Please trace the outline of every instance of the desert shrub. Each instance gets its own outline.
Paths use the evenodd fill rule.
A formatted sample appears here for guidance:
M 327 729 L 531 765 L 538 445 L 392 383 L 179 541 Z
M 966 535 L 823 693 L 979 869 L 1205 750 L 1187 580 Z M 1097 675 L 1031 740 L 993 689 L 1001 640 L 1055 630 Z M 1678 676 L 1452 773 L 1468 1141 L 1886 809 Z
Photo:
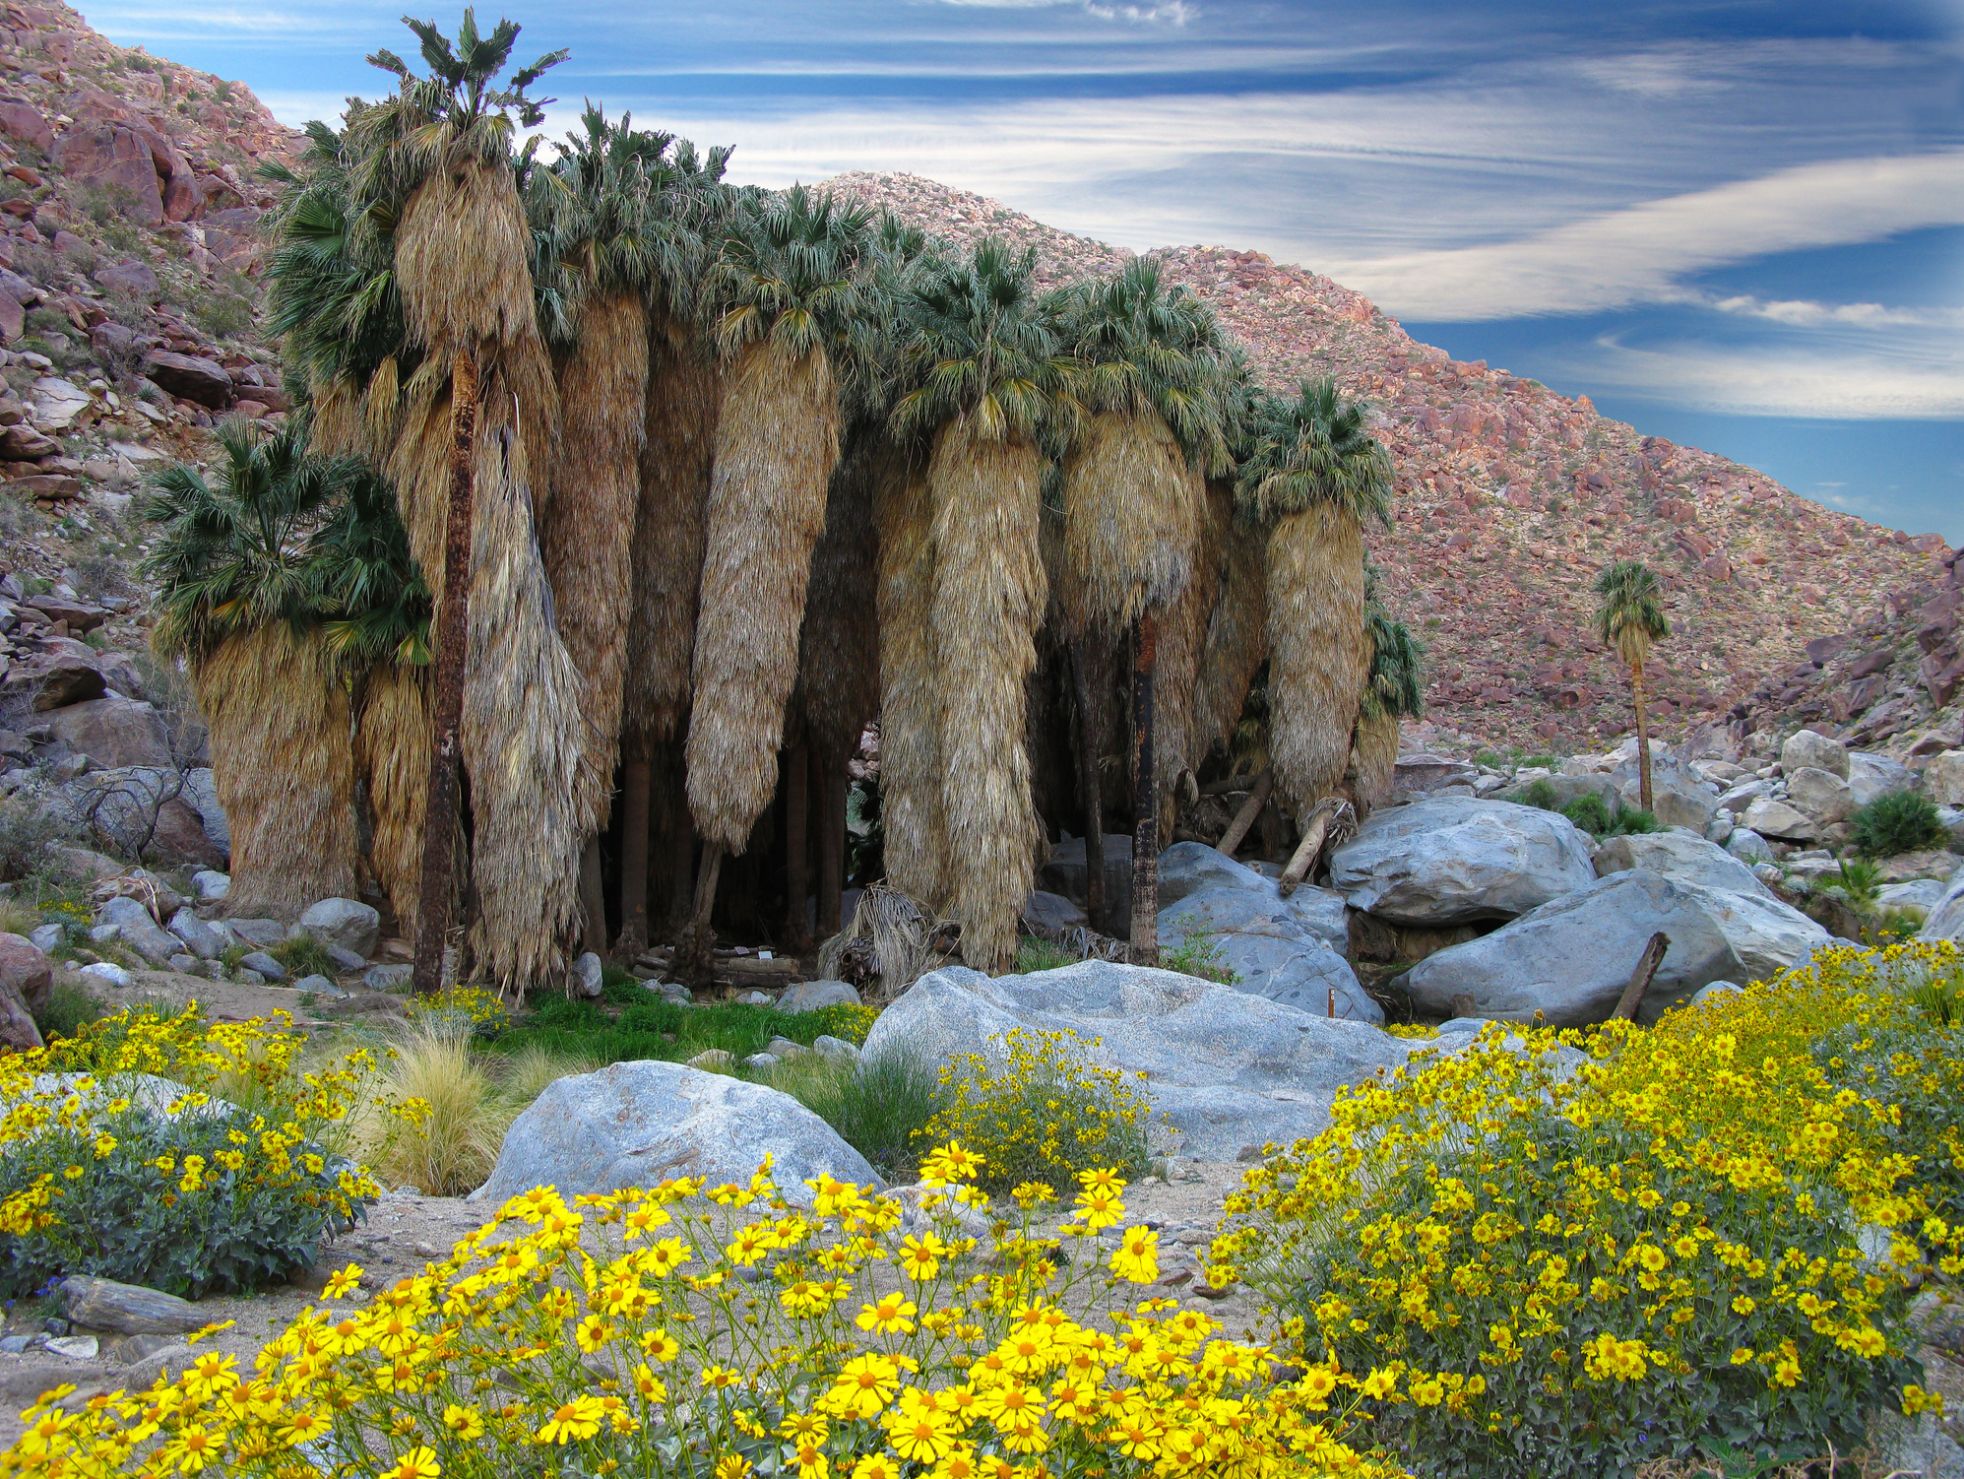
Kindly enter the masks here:
M 605 1065 L 593 1059 L 546 1049 L 535 1044 L 498 1059 L 498 1065 L 501 1089 L 516 1112 L 522 1112 L 550 1085 L 562 1078 L 596 1071 Z
M 1216 937 L 1204 932 L 1195 932 L 1187 936 L 1178 947 L 1162 952 L 1160 965 L 1167 970 L 1229 986 L 1237 984 L 1240 978 L 1223 960 Z
M 1525 787 L 1518 798 L 1522 804 L 1548 811 L 1559 811 L 1558 794 L 1550 781 L 1545 778 L 1536 778 Z
M 426 1272 L 364 1297 L 352 1266 L 327 1285 L 328 1311 L 308 1311 L 269 1343 L 249 1382 L 219 1361 L 193 1366 L 148 1400 L 95 1403 L 70 1419 L 41 1404 L 26 1414 L 27 1435 L 7 1459 L 50 1472 L 181 1472 L 185 1452 L 211 1473 L 272 1477 L 323 1462 L 347 1473 L 419 1478 L 545 1474 L 896 1479 L 901 1475 L 1133 1479 L 1163 1473 L 1387 1476 L 1396 1471 L 1348 1450 L 1336 1420 L 1309 1410 L 1310 1393 L 1277 1372 L 1264 1348 L 1229 1338 L 1210 1314 L 1158 1298 L 1128 1308 L 1115 1291 L 1158 1278 L 1156 1233 L 1127 1227 L 1112 1254 L 1058 1258 L 1059 1238 L 1037 1237 L 1029 1210 L 993 1210 L 967 1181 L 968 1157 L 948 1146 L 922 1168 L 939 1191 L 916 1226 L 903 1228 L 903 1205 L 822 1176 L 791 1208 L 762 1169 L 749 1184 L 707 1189 L 691 1178 L 567 1202 L 547 1188 L 515 1198 Z M 1084 1187 L 1062 1242 L 1123 1225 L 1122 1178 L 1104 1171 Z M 995 1221 L 987 1248 L 964 1233 L 963 1202 Z
M 1865 858 L 1882 858 L 1942 846 L 1949 838 L 1935 805 L 1926 797 L 1900 789 L 1885 794 L 1859 808 L 1851 819 L 1851 839 L 1857 851 Z
M 889 1181 L 909 1180 L 927 1143 L 926 1130 L 938 1107 L 936 1071 L 898 1052 L 883 1054 L 862 1066 L 854 1060 L 814 1052 L 785 1059 L 763 1076 L 763 1081 L 798 1100 L 860 1152 L 881 1176 Z
M 1880 870 L 1873 862 L 1858 858 L 1837 857 L 1837 874 L 1826 880 L 1821 886 L 1841 894 L 1855 909 L 1865 911 L 1873 907 L 1877 901 L 1882 881 Z
M 1917 985 L 1961 970 L 1953 945 L 1826 953 L 1808 970 L 1667 1017 L 1654 1032 L 1617 1022 L 1591 1034 L 1529 1034 L 1511 1043 L 1495 1028 L 1465 1054 L 1431 1058 L 1339 1099 L 1330 1130 L 1251 1171 L 1214 1249 L 1216 1280 L 1241 1274 L 1277 1307 L 1312 1378 L 1361 1399 L 1385 1440 L 1420 1473 L 1499 1479 L 1630 1474 L 1646 1463 L 1725 1460 L 1731 1473 L 1805 1462 L 1857 1441 L 1877 1403 L 1923 1404 L 1907 1313 L 1911 1281 L 1930 1271 L 1964 1273 L 1964 1034 L 1918 1004 Z
M 325 1241 L 351 1224 L 376 1189 L 366 1174 L 337 1154 L 356 1087 L 373 1062 L 360 1051 L 314 1072 L 302 1072 L 298 1060 L 303 1040 L 286 1019 L 207 1024 L 194 1006 L 174 1017 L 127 1012 L 86 1025 L 38 1050 L 0 1058 L 0 1257 L 0 1298 L 31 1292 L 57 1276 L 85 1272 L 191 1295 L 266 1287 L 315 1261 Z
M 1618 810 L 1602 836 L 1653 834 L 1663 830 L 1663 825 L 1651 811 L 1638 807 L 1625 805 Z
M 1011 973 L 1028 974 L 1064 968 L 1081 962 L 1084 956 L 1059 942 L 1034 936 L 1024 936 L 1019 940 L 1017 954 Z
M 406 1009 L 413 1024 L 435 1030 L 456 1031 L 483 1038 L 495 1038 L 510 1025 L 513 1015 L 510 1005 L 498 994 L 478 988 L 458 985 L 443 988 L 432 994 L 410 998 Z
M 1111 1165 L 1136 1176 L 1148 1167 L 1149 1101 L 1137 1086 L 1145 1076 L 1102 1066 L 1092 1056 L 1099 1044 L 1067 1030 L 1038 1031 L 1017 1026 L 993 1041 L 991 1051 L 965 1053 L 939 1071 L 938 1107 L 921 1136 L 925 1144 L 959 1140 L 985 1158 L 985 1185 L 1005 1191 L 1029 1181 L 1064 1187 L 1089 1166 Z
M 47 845 L 62 838 L 63 831 L 56 821 L 45 812 L 18 798 L 0 799 L 0 882 L 19 882 L 44 873 L 48 863 Z
M 487 1068 L 472 1052 L 469 1034 L 439 1021 L 412 1026 L 387 1056 L 380 1072 L 380 1102 L 368 1119 L 364 1150 L 375 1175 L 387 1185 L 410 1185 L 427 1195 L 460 1195 L 483 1183 L 496 1159 L 505 1131 L 519 1110 Z
M 266 952 L 284 966 L 292 977 L 298 978 L 314 975 L 322 975 L 332 978 L 338 969 L 322 944 L 309 935 L 298 935 L 279 941 Z
M 52 986 L 40 1011 L 36 1013 L 34 1019 L 44 1041 L 71 1036 L 85 1026 L 102 1018 L 106 1012 L 104 1005 L 86 990 L 68 979 L 58 979 Z

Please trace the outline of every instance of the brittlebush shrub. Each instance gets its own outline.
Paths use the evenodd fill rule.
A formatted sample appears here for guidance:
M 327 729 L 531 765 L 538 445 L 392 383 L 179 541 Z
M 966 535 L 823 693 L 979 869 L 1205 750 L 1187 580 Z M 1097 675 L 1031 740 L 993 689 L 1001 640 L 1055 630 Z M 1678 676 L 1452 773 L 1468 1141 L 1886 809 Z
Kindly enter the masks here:
M 954 1140 L 974 1148 L 986 1159 L 986 1184 L 995 1191 L 1010 1190 L 1027 1182 L 1067 1187 L 1086 1168 L 1110 1164 L 1135 1177 L 1149 1165 L 1150 1104 L 1143 1090 L 1144 1075 L 1106 1067 L 1095 1060 L 1099 1042 L 1066 1030 L 1038 1031 L 1017 1026 L 995 1039 L 990 1050 L 962 1054 L 940 1070 L 939 1106 L 919 1136 L 924 1145 Z
M 1590 1034 L 1505 1036 L 1496 1027 L 1459 1056 L 1433 1057 L 1340 1099 L 1328 1133 L 1290 1148 L 1249 1173 L 1213 1251 L 1217 1278 L 1241 1274 L 1271 1302 L 1307 1375 L 1361 1398 L 1378 1434 L 1421 1475 L 1554 1479 L 1631 1474 L 1648 1461 L 1728 1461 L 1740 1473 L 1850 1450 L 1879 1401 L 1926 1407 L 1906 1319 L 1911 1281 L 1932 1269 L 1952 1278 L 1964 1269 L 1964 1029 L 1928 1007 L 1928 983 L 1960 973 L 1955 946 L 1928 944 L 1826 954 L 1810 969 L 1668 1016 L 1654 1032 L 1616 1023 Z
M 424 1273 L 362 1297 L 352 1265 L 245 1372 L 213 1355 L 140 1394 L 114 1396 L 75 1414 L 47 1399 L 25 1413 L 26 1433 L 0 1460 L 0 1474 L 222 1473 L 231 1476 L 337 1475 L 407 1479 L 623 1475 L 643 1479 L 902 1479 L 1139 1479 L 1176 1474 L 1388 1477 L 1397 1472 L 1344 1446 L 1340 1414 L 1278 1370 L 1267 1348 L 1227 1338 L 1211 1316 L 1160 1298 L 1102 1315 L 1117 1287 L 1158 1278 L 1156 1235 L 1127 1227 L 1107 1256 L 1091 1235 L 1122 1225 L 1124 1181 L 1108 1170 L 1086 1176 L 1061 1236 L 1037 1237 L 1030 1210 L 994 1209 L 969 1179 L 979 1167 L 960 1146 L 945 1146 L 922 1165 L 930 1192 L 912 1215 L 898 1201 L 820 1176 L 793 1207 L 762 1170 L 749 1184 L 706 1188 L 695 1178 L 568 1202 L 546 1187 L 521 1195 Z M 963 1230 L 977 1217 L 995 1229 L 985 1249 Z
M 206 1023 L 194 1004 L 175 1018 L 127 1012 L 80 1026 L 41 1049 L 0 1058 L 0 1297 L 19 1298 L 66 1274 L 93 1274 L 191 1296 L 269 1287 L 314 1262 L 326 1241 L 350 1226 L 377 1189 L 366 1173 L 338 1155 L 350 1106 L 373 1061 L 360 1051 L 313 1073 L 299 1063 L 304 1040 L 285 1017 L 238 1023 Z

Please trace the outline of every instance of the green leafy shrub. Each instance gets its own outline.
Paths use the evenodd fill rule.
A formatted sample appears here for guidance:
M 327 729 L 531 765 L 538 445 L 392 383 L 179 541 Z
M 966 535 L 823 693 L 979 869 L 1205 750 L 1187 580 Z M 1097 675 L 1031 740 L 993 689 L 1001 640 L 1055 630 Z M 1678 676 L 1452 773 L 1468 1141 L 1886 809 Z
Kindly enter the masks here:
M 1556 790 L 1547 778 L 1537 778 L 1524 788 L 1518 799 L 1522 804 L 1548 811 L 1556 811 L 1560 809 Z
M 1865 858 L 1886 858 L 1909 852 L 1941 847 L 1949 838 L 1935 805 L 1927 798 L 1904 789 L 1884 794 L 1858 809 L 1851 820 L 1851 839 L 1857 851 Z
M 1135 1176 L 1148 1168 L 1150 1104 L 1138 1086 L 1145 1077 L 1102 1066 L 1091 1056 L 1098 1043 L 1066 1030 L 1040 1031 L 1017 1027 L 995 1040 L 995 1051 L 966 1053 L 940 1070 L 937 1110 L 919 1136 L 924 1143 L 958 1142 L 985 1157 L 984 1184 L 1005 1191 L 1027 1182 L 1042 1182 L 1055 1189 L 1069 1186 L 1080 1171 L 1105 1165 Z
M 1603 836 L 1652 834 L 1664 830 L 1663 825 L 1652 812 L 1639 807 L 1624 806 L 1617 811 Z
M 1167 970 L 1229 986 L 1237 984 L 1241 977 L 1225 963 L 1220 953 L 1218 941 L 1212 934 L 1196 932 L 1188 935 L 1177 948 L 1162 952 L 1161 965 Z
M 1614 819 L 1603 797 L 1594 793 L 1588 793 L 1558 808 L 1559 812 L 1578 827 L 1597 836 L 1607 835 L 1614 823 Z

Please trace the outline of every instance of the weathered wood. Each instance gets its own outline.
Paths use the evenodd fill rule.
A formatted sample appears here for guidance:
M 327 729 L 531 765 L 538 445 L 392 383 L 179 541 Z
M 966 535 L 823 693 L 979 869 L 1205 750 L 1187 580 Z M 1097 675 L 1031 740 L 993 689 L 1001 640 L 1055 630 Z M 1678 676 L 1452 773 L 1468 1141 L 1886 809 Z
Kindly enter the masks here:
M 1217 850 L 1231 858 L 1257 822 L 1273 790 L 1274 778 L 1272 769 L 1264 769 L 1255 780 L 1252 789 L 1217 845 Z
M 1244 794 L 1252 791 L 1266 772 L 1255 772 L 1223 776 L 1200 786 L 1195 780 L 1194 797 L 1216 797 L 1237 794 Z M 1193 772 L 1187 771 L 1182 776 L 1191 776 Z
M 1134 804 L 1130 945 L 1131 962 L 1140 965 L 1157 965 L 1159 958 L 1157 923 L 1158 803 L 1154 748 L 1154 677 L 1157 643 L 1157 616 L 1149 609 L 1139 616 L 1135 629 L 1133 694 Z
M 210 1316 L 189 1301 L 159 1290 L 92 1276 L 74 1275 L 64 1279 L 58 1289 L 64 1312 L 72 1324 L 86 1329 L 123 1335 L 184 1333 L 200 1329 L 210 1321 Z
M 461 714 L 468 643 L 468 598 L 473 524 L 475 443 L 478 408 L 478 368 L 474 354 L 460 350 L 452 360 L 451 488 L 445 526 L 445 562 L 434 658 L 433 742 L 426 804 L 417 929 L 411 987 L 416 994 L 432 994 L 442 988 L 444 947 L 454 889 L 456 823 L 458 806 Z
M 725 850 L 717 843 L 705 843 L 698 865 L 691 914 L 676 951 L 674 965 L 678 978 L 691 985 L 708 980 L 713 954 L 714 937 L 712 917 Z
M 595 837 L 588 839 L 582 851 L 580 878 L 580 893 L 583 917 L 583 945 L 585 950 L 604 957 L 607 947 L 606 914 L 600 841 Z
M 646 947 L 648 938 L 648 872 L 651 842 L 653 763 L 650 743 L 644 738 L 632 741 L 624 749 L 621 801 L 620 932 L 616 948 L 617 958 L 630 959 Z
M 1077 723 L 1078 782 L 1082 797 L 1086 870 L 1086 914 L 1092 928 L 1105 929 L 1106 891 L 1101 785 L 1094 740 L 1095 728 L 1091 716 L 1091 694 L 1081 636 L 1069 642 L 1069 661 Z
M 1651 936 L 1611 1015 L 1613 1019 L 1634 1020 L 1643 998 L 1662 963 L 1670 943 L 1666 934 L 1659 932 Z
M 774 957 L 767 960 L 754 956 L 742 956 L 716 951 L 711 956 L 708 967 L 708 978 L 713 984 L 733 986 L 785 986 L 806 978 L 805 974 L 795 957 Z M 634 960 L 635 968 L 666 977 L 676 964 L 676 955 L 672 948 L 658 947 L 644 952 Z
M 1332 827 L 1345 803 L 1338 797 L 1325 797 L 1315 805 L 1304 824 L 1302 838 L 1278 882 L 1278 893 L 1286 899 L 1312 874 Z

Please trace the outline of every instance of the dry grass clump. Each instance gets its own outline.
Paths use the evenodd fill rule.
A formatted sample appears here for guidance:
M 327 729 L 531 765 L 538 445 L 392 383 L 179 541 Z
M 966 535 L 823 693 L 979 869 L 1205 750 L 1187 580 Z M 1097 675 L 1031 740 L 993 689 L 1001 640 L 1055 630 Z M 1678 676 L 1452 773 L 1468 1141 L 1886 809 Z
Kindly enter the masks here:
M 844 930 L 822 944 L 817 961 L 821 978 L 861 980 L 862 997 L 877 1003 L 890 1002 L 921 976 L 946 964 L 948 956 L 939 942 L 947 938 L 950 928 L 925 905 L 897 888 L 876 883 L 866 888 Z M 877 989 L 869 983 L 877 977 Z

